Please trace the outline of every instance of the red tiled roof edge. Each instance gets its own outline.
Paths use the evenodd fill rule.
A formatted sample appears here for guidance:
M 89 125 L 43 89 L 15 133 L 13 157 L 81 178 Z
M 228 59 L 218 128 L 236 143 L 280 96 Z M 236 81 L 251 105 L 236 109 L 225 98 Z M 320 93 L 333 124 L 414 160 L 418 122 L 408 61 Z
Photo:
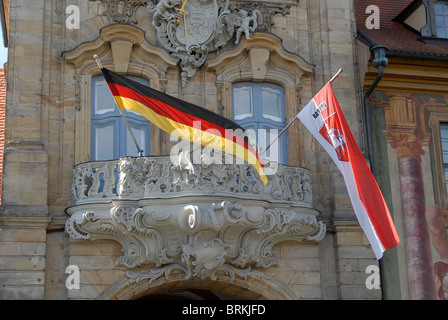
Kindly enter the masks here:
M 0 202 L 1 204 L 2 186 L 3 164 L 4 149 L 5 141 L 5 132 L 6 100 L 6 77 L 4 69 L 0 69 Z
M 431 44 L 423 42 L 419 33 L 411 30 L 395 20 L 400 14 L 414 4 L 415 0 L 399 0 L 395 1 L 377 0 L 356 0 L 355 5 L 357 25 L 357 37 L 368 45 L 384 45 L 389 48 L 388 55 L 405 56 L 421 58 L 420 57 L 443 59 L 448 59 L 448 45 Z M 380 30 L 373 29 L 369 30 L 366 25 L 366 21 L 371 14 L 366 8 L 370 5 L 375 5 L 379 8 Z

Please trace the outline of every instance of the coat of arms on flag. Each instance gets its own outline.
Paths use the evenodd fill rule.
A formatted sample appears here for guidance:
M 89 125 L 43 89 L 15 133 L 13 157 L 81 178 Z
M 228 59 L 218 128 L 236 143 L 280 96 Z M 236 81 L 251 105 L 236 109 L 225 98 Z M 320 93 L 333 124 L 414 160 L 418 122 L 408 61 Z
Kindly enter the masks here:
M 343 130 L 340 122 L 338 121 L 337 112 L 329 114 L 327 105 L 324 101 L 321 105 L 325 106 L 320 112 L 323 118 L 323 125 L 319 132 L 325 140 L 327 140 L 334 148 L 336 152 L 339 161 L 349 161 L 348 156 L 348 152 Z

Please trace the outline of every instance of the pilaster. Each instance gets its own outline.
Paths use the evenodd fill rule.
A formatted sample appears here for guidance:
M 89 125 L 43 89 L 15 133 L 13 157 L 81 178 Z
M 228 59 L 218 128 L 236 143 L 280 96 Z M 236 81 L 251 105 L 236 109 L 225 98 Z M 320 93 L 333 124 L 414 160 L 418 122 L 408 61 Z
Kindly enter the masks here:
M 420 106 L 411 93 L 387 92 L 390 100 L 389 107 L 385 107 L 386 128 L 385 133 L 386 141 L 390 143 L 391 147 L 397 150 L 397 156 L 399 172 L 401 205 L 403 220 L 404 237 L 402 241 L 405 246 L 409 293 L 409 299 L 435 299 L 434 278 L 432 266 L 431 248 L 427 222 L 425 216 L 426 207 L 425 202 L 424 184 L 422 174 L 421 157 L 424 153 L 423 146 L 429 144 L 429 135 L 422 124 Z

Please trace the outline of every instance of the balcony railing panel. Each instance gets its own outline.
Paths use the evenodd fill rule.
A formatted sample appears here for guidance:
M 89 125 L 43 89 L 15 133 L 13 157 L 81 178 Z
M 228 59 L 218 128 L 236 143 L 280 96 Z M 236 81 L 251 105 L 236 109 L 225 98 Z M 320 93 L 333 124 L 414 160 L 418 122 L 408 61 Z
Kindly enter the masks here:
M 106 202 L 118 199 L 127 199 L 131 200 L 142 199 L 179 197 L 188 196 L 205 196 L 209 195 L 248 199 L 257 199 L 266 201 L 287 203 L 308 208 L 312 208 L 312 192 L 311 179 L 309 170 L 302 168 L 271 163 L 266 169 L 269 184 L 264 185 L 257 171 L 249 164 L 209 164 L 203 163 L 195 164 L 185 159 L 173 160 L 167 156 L 156 156 L 154 157 L 124 157 L 117 160 L 81 163 L 75 166 L 72 188 L 74 204 Z

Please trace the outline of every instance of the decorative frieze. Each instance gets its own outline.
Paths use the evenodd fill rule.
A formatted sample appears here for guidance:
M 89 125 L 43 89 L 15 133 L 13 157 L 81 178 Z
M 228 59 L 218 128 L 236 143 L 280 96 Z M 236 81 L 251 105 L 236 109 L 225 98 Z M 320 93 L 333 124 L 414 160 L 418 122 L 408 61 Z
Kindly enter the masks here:
M 198 195 L 212 195 L 238 198 L 243 199 L 261 199 L 272 202 L 293 204 L 296 206 L 312 208 L 312 194 L 311 179 L 309 170 L 299 167 L 287 166 L 272 163 L 267 166 L 266 172 L 272 171 L 268 176 L 268 184 L 265 186 L 253 166 L 246 164 L 235 164 L 235 158 L 228 164 L 191 163 L 185 156 L 177 162 L 172 162 L 170 157 L 164 156 L 156 157 L 123 157 L 118 160 L 91 162 L 83 163 L 75 166 L 72 187 L 72 193 L 75 204 L 103 202 L 121 199 L 144 199 L 164 197 L 174 197 Z

